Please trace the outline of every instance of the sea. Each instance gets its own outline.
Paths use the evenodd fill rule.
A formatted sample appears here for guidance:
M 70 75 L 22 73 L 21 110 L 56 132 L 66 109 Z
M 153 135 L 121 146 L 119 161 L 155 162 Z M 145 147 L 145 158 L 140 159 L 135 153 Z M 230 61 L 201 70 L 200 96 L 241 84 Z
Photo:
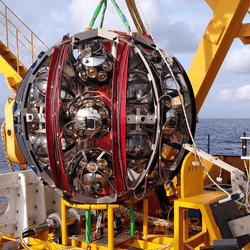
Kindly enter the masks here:
M 196 146 L 200 149 L 213 155 L 225 155 L 240 156 L 242 152 L 242 140 L 239 138 L 242 137 L 244 132 L 246 132 L 246 136 L 250 136 L 250 119 L 208 119 L 200 118 L 196 126 L 195 139 Z M 9 172 L 5 157 L 4 150 L 3 151 L 1 136 L 0 137 L 0 171 L 4 173 Z M 19 169 L 19 165 L 14 165 L 14 169 L 17 170 Z M 0 118 L 0 125 L 5 120 Z M 249 143 L 248 148 L 249 150 L 250 145 Z

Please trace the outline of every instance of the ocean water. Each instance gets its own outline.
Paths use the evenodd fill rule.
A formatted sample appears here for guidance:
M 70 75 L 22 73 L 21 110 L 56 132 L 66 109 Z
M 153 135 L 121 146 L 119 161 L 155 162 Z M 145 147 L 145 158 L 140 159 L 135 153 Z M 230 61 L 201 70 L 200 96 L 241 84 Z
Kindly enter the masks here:
M 250 136 L 250 119 L 200 119 L 196 127 L 195 140 L 197 147 L 202 150 L 208 152 L 208 135 L 210 135 L 210 154 L 215 155 L 226 155 L 241 156 L 241 147 L 242 143 L 240 137 L 243 137 L 243 132 L 248 133 L 245 135 Z M 9 172 L 5 157 L 4 151 L 2 145 L 2 140 L 0 135 L 0 171 L 5 173 Z M 18 165 L 14 165 L 14 169 L 17 170 L 19 169 Z M 5 120 L 0 118 L 0 125 Z
M 210 154 L 215 155 L 225 155 L 240 156 L 242 152 L 242 140 L 239 138 L 243 136 L 243 132 L 246 132 L 246 136 L 250 136 L 250 119 L 200 119 L 196 127 L 195 139 L 196 145 L 201 150 L 208 152 L 208 135 L 210 135 Z

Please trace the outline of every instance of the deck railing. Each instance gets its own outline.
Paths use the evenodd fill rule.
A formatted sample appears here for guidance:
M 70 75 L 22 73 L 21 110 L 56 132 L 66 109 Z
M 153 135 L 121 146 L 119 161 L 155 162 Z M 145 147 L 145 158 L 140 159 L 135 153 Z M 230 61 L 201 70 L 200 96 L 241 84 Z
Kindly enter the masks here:
M 13 12 L 11 10 L 2 0 L 0 0 L 0 40 L 3 39 L 3 43 L 5 43 L 6 47 L 16 56 L 17 60 L 17 68 L 19 68 L 19 60 L 21 59 L 22 63 L 27 67 L 33 64 L 41 50 L 47 50 L 48 46 Z

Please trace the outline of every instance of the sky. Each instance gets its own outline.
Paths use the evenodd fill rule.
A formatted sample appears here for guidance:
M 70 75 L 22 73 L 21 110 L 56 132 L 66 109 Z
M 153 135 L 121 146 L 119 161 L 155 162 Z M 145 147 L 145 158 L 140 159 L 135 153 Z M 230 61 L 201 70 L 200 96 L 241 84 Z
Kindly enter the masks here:
M 161 48 L 169 54 L 176 57 L 187 71 L 190 66 L 208 23 L 211 18 L 213 13 L 204 0 L 138 0 L 151 31 L 160 48 Z M 50 47 L 64 35 L 68 33 L 71 35 L 84 31 L 88 25 L 100 0 L 5 0 L 5 2 L 16 15 L 23 21 Z M 250 118 L 250 114 L 249 110 L 250 104 L 250 46 L 243 45 L 239 39 L 235 40 L 228 53 L 209 93 L 203 105 L 199 114 L 199 118 Z M 111 1 L 109 1 L 103 28 L 106 29 L 126 31 Z M 7 95 L 11 93 L 6 86 L 4 77 L 0 76 L 1 85 L 0 98 L 0 117 L 4 117 L 4 105 L 7 99 Z M 131 25 L 133 32 L 135 30 L 124 0 L 116 0 Z M 244 22 L 250 22 L 250 16 L 248 13 Z M 99 21 L 98 19 L 94 27 L 98 27 Z

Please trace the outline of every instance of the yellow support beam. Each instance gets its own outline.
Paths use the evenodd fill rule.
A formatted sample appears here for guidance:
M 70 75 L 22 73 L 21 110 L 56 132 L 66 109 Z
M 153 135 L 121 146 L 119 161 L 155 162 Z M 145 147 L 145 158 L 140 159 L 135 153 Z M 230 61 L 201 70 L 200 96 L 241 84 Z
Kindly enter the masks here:
M 7 85 L 12 92 L 16 93 L 20 83 L 27 70 L 24 66 L 12 52 L 0 41 L 0 72 L 5 76 Z
M 5 127 L 6 133 L 5 131 L 6 135 L 7 153 L 9 158 L 11 162 L 17 163 L 23 165 L 23 167 L 26 167 L 26 161 L 22 154 L 20 150 L 15 136 L 14 127 L 14 120 L 13 113 L 15 101 L 15 97 L 8 96 L 8 99 L 5 105 L 5 117 L 6 129 Z
M 5 60 L 3 56 L 0 55 L 0 66 L 1 64 L 0 70 L 2 74 L 6 77 L 6 82 L 9 89 L 15 93 L 16 93 L 17 90 L 19 85 L 22 80 L 22 78 L 10 64 Z
M 237 36 L 243 43 L 243 44 L 247 45 L 245 44 L 250 44 L 250 24 L 248 23 L 246 24 L 242 24 L 237 34 Z
M 218 4 L 218 2 L 221 0 L 205 0 L 209 6 L 214 12 L 216 8 Z
M 208 191 L 204 190 L 203 183 L 203 173 L 204 171 L 202 165 L 197 166 L 198 159 L 193 153 L 189 153 L 185 158 L 182 165 L 181 174 L 181 192 L 182 198 L 174 201 L 174 250 L 184 250 L 188 248 L 184 245 L 187 244 L 193 248 L 199 247 L 200 245 L 204 245 L 208 246 L 210 242 L 210 238 L 213 240 L 222 239 L 220 232 L 216 224 L 210 205 L 211 204 L 221 199 L 226 197 L 226 194 L 220 191 Z M 201 211 L 202 217 L 202 231 L 195 235 L 189 235 L 188 231 L 189 227 L 188 213 L 188 209 L 196 209 Z
M 200 110 L 203 103 L 209 91 L 225 57 L 235 37 L 237 37 L 238 32 L 241 27 L 244 18 L 250 5 L 250 0 L 206 0 L 207 4 L 213 9 L 214 13 L 208 25 L 201 42 L 193 61 L 188 72 L 189 77 L 193 88 L 197 107 L 197 115 Z
M 144 199 L 143 202 L 143 237 L 145 238 L 148 234 L 148 199 Z

